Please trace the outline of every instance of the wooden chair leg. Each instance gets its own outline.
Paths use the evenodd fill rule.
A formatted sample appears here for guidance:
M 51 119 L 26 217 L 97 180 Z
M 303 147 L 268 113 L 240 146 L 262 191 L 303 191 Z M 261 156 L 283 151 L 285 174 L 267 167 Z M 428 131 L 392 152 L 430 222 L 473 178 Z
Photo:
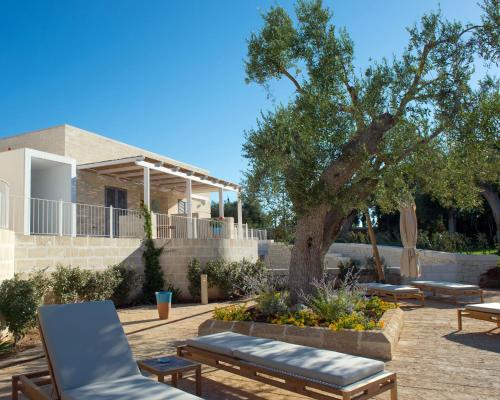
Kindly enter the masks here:
M 12 376 L 12 392 L 11 394 L 12 400 L 18 400 L 18 384 L 19 378 L 16 376 Z
M 458 330 L 461 331 L 462 329 L 462 310 L 458 309 L 457 311 L 458 323 Z
M 391 400 L 396 400 L 398 399 L 397 386 L 395 381 L 395 384 L 391 390 L 390 392 L 390 396 Z
M 483 291 L 481 291 L 480 294 L 480 302 L 483 303 L 484 303 Z

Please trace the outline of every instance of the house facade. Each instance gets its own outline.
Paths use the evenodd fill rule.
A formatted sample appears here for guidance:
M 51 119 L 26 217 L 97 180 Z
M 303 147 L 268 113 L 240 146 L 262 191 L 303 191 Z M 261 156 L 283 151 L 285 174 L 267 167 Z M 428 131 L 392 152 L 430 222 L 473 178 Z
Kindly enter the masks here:
M 61 125 L 56 127 L 0 138 L 0 228 L 4 236 L 12 235 L 14 254 L 3 257 L 11 267 L 0 266 L 0 280 L 17 272 L 26 272 L 33 267 L 52 266 L 63 263 L 96 268 L 133 258 L 135 264 L 140 264 L 138 248 L 144 235 L 144 221 L 141 208 L 145 204 L 152 212 L 153 238 L 167 242 L 176 249 L 177 264 L 181 264 L 180 253 L 186 259 L 200 253 L 232 259 L 257 257 L 256 240 L 265 238 L 265 231 L 249 230 L 242 219 L 241 200 L 238 201 L 238 219 L 224 218 L 223 202 L 224 192 L 235 192 L 239 196 L 239 185 L 211 175 L 204 169 L 69 125 Z M 210 195 L 215 192 L 219 197 L 219 215 L 211 215 Z M 2 236 L 4 244 L 10 242 Z

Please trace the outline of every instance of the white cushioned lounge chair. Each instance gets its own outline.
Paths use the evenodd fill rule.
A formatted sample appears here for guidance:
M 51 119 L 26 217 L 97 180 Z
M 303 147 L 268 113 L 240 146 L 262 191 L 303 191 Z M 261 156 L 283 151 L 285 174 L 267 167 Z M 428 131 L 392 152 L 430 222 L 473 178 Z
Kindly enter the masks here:
M 497 328 L 500 328 L 500 303 L 494 303 L 490 303 L 470 304 L 466 305 L 464 309 L 458 309 L 458 330 L 462 330 L 462 318 L 465 317 L 481 320 L 492 322 L 497 324 Z
M 458 296 L 479 296 L 481 303 L 484 302 L 483 295 L 483 291 L 476 285 L 466 284 L 453 282 L 437 281 L 412 281 L 410 285 L 418 288 L 424 291 L 431 292 L 435 297 L 437 294 L 450 296 L 456 301 L 454 302 L 458 303 Z
M 254 337 L 231 332 L 222 332 L 189 340 L 186 345 L 178 347 L 178 355 L 190 359 L 252 379 L 314 398 L 323 399 L 367 399 L 389 390 L 391 391 L 391 400 L 397 400 L 396 374 L 384 370 L 384 362 L 316 348 L 292 344 L 274 340 Z
M 424 307 L 424 295 L 422 291 L 418 288 L 406 285 L 395 285 L 372 282 L 365 285 L 366 290 L 367 294 L 376 295 L 382 297 L 390 297 L 397 302 L 402 299 L 415 299 L 421 302 L 421 306 Z
M 20 391 L 32 400 L 50 399 L 54 398 L 62 400 L 143 400 L 192 400 L 200 398 L 143 376 L 133 358 L 129 344 L 112 301 L 103 301 L 61 305 L 41 306 L 38 315 L 40 333 L 49 367 L 49 371 L 13 377 L 13 399 L 16 400 Z M 52 397 L 41 390 L 40 386 L 52 383 Z

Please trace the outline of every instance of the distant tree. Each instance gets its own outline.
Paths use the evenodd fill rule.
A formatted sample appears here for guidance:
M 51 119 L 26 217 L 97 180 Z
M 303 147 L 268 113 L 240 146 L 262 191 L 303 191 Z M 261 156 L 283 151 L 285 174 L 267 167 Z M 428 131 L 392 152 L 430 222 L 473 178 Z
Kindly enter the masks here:
M 336 28 L 331 22 L 331 13 L 318 1 L 299 1 L 296 6 L 296 22 L 278 5 L 263 15 L 264 25 L 260 31 L 249 38 L 246 65 L 247 81 L 267 86 L 274 79 L 288 79 L 296 90 L 288 103 L 276 106 L 274 110 L 262 113 L 256 128 L 247 132 L 244 153 L 250 163 L 245 187 L 265 205 L 284 195 L 297 219 L 294 244 L 290 265 L 289 283 L 293 293 L 310 288 L 311 281 L 322 277 L 324 255 L 339 233 L 344 223 L 359 211 L 378 204 L 385 210 L 396 209 L 401 202 L 412 198 L 415 183 L 425 175 L 432 176 L 435 166 L 442 166 L 441 149 L 461 139 L 460 114 L 463 106 L 471 95 L 469 84 L 475 55 L 480 55 L 489 63 L 500 61 L 499 14 L 498 0 L 488 0 L 483 3 L 482 23 L 472 25 L 447 21 L 438 12 L 424 15 L 419 24 L 408 28 L 409 41 L 401 56 L 388 60 L 374 61 L 361 74 L 354 64 L 354 44 L 345 30 Z
M 248 224 L 250 228 L 268 228 L 270 223 L 270 218 L 262 209 L 258 202 L 249 200 L 244 200 L 242 206 L 243 221 Z M 237 201 L 230 201 L 227 198 L 224 204 L 224 217 L 232 217 L 237 221 Z M 219 202 L 211 202 L 211 213 L 212 217 L 217 217 L 219 214 Z

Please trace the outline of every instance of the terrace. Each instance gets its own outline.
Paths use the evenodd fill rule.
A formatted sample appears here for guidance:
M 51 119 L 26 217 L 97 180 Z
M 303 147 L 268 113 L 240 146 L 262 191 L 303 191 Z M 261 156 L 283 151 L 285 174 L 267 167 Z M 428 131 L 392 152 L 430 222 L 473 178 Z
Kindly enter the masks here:
M 405 323 L 393 361 L 387 362 L 387 368 L 398 374 L 399 399 L 417 399 L 424 398 L 438 400 L 452 399 L 456 400 L 487 399 L 500 398 L 500 387 L 497 375 L 500 368 L 500 344 L 497 333 L 488 333 L 492 326 L 486 322 L 468 319 L 465 331 L 456 332 L 456 310 L 452 305 L 430 300 L 425 308 L 406 309 L 404 313 Z M 162 322 L 157 319 L 157 311 L 152 307 L 139 307 L 120 310 L 119 315 L 137 360 L 172 353 L 178 345 L 198 334 L 198 326 L 210 317 L 214 308 L 228 305 L 228 303 L 212 303 L 208 305 L 174 305 L 172 320 Z M 221 398 L 233 400 L 240 399 L 305 399 L 306 397 L 263 384 L 256 386 L 254 381 L 205 366 L 202 374 L 203 398 L 216 400 Z M 45 368 L 45 359 L 41 358 L 43 353 L 39 345 L 19 354 L 15 358 L 0 361 L 0 399 L 10 399 L 10 380 L 12 375 Z M 180 388 L 193 394 L 195 389 L 193 376 L 180 382 Z M 496 291 L 486 291 L 486 301 L 500 301 L 500 293 Z M 380 400 L 389 399 L 389 394 L 375 397 Z

